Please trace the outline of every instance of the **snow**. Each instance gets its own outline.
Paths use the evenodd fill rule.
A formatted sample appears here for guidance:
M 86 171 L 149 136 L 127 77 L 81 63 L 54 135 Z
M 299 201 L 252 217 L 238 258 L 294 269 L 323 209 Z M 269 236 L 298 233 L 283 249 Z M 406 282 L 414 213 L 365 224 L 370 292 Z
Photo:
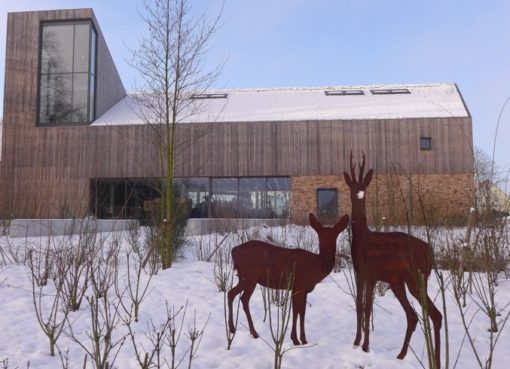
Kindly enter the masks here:
M 469 116 L 455 84 L 449 83 L 436 84 L 343 86 L 304 88 L 256 89 L 221 90 L 215 92 L 228 93 L 228 98 L 203 99 L 195 100 L 199 105 L 196 111 L 183 113 L 182 123 L 230 122 L 343 120 L 454 117 L 465 117 Z M 125 97 L 95 121 L 91 126 L 114 125 L 145 124 L 140 116 L 144 110 L 137 102 L 134 94 Z M 362 90 L 364 95 L 329 96 L 325 94 L 325 90 Z M 369 90 L 380 89 L 403 89 L 409 89 L 410 94 L 372 94 Z
M 208 254 L 224 235 L 189 236 L 184 256 L 169 269 L 160 272 L 151 280 L 149 297 L 141 303 L 140 320 L 134 327 L 141 340 L 149 319 L 156 325 L 162 322 L 166 312 L 166 303 L 178 307 L 188 304 L 184 328 L 185 333 L 195 310 L 197 326 L 201 327 L 209 319 L 192 368 L 236 368 L 255 369 L 272 367 L 273 353 L 263 339 L 271 343 L 271 335 L 267 321 L 262 321 L 264 313 L 261 293 L 257 287 L 250 304 L 255 326 L 262 338 L 254 339 L 249 335 L 245 316 L 241 308 L 238 329 L 231 350 L 226 350 L 223 304 L 223 294 L 219 292 L 214 280 L 214 262 L 196 261 L 200 245 L 202 254 Z M 355 315 L 353 298 L 348 292 L 352 271 L 345 267 L 341 272 L 329 274 L 309 295 L 306 317 L 306 331 L 309 345 L 286 353 L 283 360 L 283 368 L 315 368 L 366 369 L 384 368 L 417 369 L 422 367 L 411 351 L 403 361 L 395 359 L 400 350 L 405 331 L 405 314 L 390 290 L 383 296 L 377 295 L 374 306 L 374 320 L 375 330 L 371 332 L 370 352 L 366 353 L 352 346 L 355 332 Z M 40 330 L 34 312 L 28 268 L 24 265 L 9 262 L 0 266 L 0 361 L 9 358 L 9 368 L 25 368 L 28 360 L 32 369 L 61 368 L 59 358 L 49 356 L 47 339 Z M 269 228 L 259 229 L 256 236 L 247 232 L 230 235 L 222 247 L 228 248 L 247 238 L 256 237 L 294 245 L 299 241 L 302 246 L 314 247 L 317 242 L 315 233 L 308 227 L 290 226 L 286 228 Z M 477 367 L 473 354 L 465 339 L 458 310 L 449 291 L 447 291 L 447 304 L 450 341 L 450 368 L 460 350 L 457 368 L 469 369 Z M 507 368 L 510 361 L 510 328 L 506 327 L 499 339 L 493 369 Z M 27 245 L 47 245 L 48 238 L 11 239 L 4 236 L 0 238 L 2 250 L 17 250 L 18 256 L 22 257 Z M 82 368 L 84 351 L 63 335 L 58 342 L 61 350 L 69 349 L 71 368 Z M 71 313 L 74 330 L 85 342 L 89 321 L 89 313 L 84 302 L 79 311 Z M 484 348 L 488 338 L 488 320 L 479 312 L 471 327 L 477 344 Z M 115 363 L 116 368 L 138 368 L 131 344 L 126 340 Z M 411 339 L 411 347 L 427 367 L 423 335 L 419 325 Z M 497 294 L 500 306 L 505 306 L 510 300 L 510 280 L 501 280 Z M 432 275 L 428 294 L 441 306 L 436 279 Z M 120 237 L 124 251 L 128 246 L 126 233 L 115 233 L 116 238 Z M 339 238 L 339 247 L 348 250 L 345 232 Z M 285 348 L 292 348 L 290 326 L 285 339 Z M 121 265 L 120 276 L 126 276 L 125 260 Z M 44 290 L 48 297 L 54 292 L 50 285 Z M 415 300 L 411 300 L 417 311 L 421 311 Z M 126 331 L 123 324 L 115 334 Z M 184 335 L 181 342 L 183 347 L 188 343 Z M 468 310 L 475 311 L 477 306 L 470 304 Z M 442 345 L 443 364 L 445 352 Z M 483 358 L 487 350 L 482 350 Z

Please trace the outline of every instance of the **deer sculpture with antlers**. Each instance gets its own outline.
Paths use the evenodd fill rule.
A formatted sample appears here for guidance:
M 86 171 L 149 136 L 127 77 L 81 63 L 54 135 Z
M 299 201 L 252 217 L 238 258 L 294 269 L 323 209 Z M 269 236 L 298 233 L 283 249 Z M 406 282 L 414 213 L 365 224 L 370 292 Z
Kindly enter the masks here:
M 362 349 L 367 353 L 369 348 L 369 320 L 372 312 L 373 302 L 373 291 L 377 281 L 382 281 L 388 283 L 405 312 L 407 320 L 407 328 L 402 348 L 397 358 L 402 359 L 406 356 L 411 337 L 417 325 L 418 318 L 406 295 L 406 285 L 410 292 L 427 311 L 433 323 L 434 330 L 435 360 L 436 369 L 440 369 L 440 332 L 442 321 L 442 315 L 427 294 L 427 281 L 432 269 L 434 261 L 433 250 L 427 243 L 413 236 L 400 232 L 372 232 L 367 225 L 365 192 L 371 181 L 374 172 L 371 168 L 364 176 L 365 162 L 365 155 L 363 154 L 358 176 L 356 176 L 352 152 L 350 156 L 350 175 L 344 171 L 344 179 L 349 188 L 352 206 L 351 218 L 352 236 L 351 254 L 356 276 L 356 302 L 357 328 L 354 345 L 359 346 L 362 335 L 363 296 L 365 297 L 364 316 L 364 338 Z
M 249 300 L 257 284 L 274 289 L 284 289 L 289 288 L 289 277 L 293 277 L 292 290 L 292 306 L 293 316 L 291 332 L 291 339 L 295 345 L 307 343 L 304 324 L 307 296 L 314 289 L 315 285 L 327 276 L 333 268 L 335 261 L 337 236 L 347 227 L 349 219 L 348 215 L 344 215 L 333 227 L 324 227 L 313 214 L 309 214 L 309 223 L 317 233 L 319 240 L 319 255 L 302 249 L 293 249 L 277 246 L 261 241 L 252 240 L 232 248 L 232 256 L 234 268 L 238 271 L 239 283 L 228 292 L 228 303 L 229 315 L 228 322 L 230 331 L 235 334 L 235 327 L 233 321 L 232 307 L 234 298 L 242 292 L 241 301 L 248 321 L 250 332 L 255 339 L 259 337 L 254 327 L 249 307 Z M 300 342 L 297 337 L 296 324 L 298 315 L 300 319 Z

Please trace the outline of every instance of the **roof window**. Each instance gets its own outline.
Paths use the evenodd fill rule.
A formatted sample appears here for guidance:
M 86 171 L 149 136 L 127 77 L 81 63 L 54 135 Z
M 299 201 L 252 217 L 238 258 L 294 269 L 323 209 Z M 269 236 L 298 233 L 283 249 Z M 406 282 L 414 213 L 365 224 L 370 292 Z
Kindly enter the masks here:
M 191 95 L 191 99 L 224 99 L 228 97 L 228 94 L 226 93 L 197 93 L 199 94 L 195 94 Z
M 363 90 L 355 89 L 352 89 L 348 90 L 325 90 L 324 92 L 326 96 L 343 96 L 360 95 L 364 95 L 364 91 Z
M 400 88 L 396 89 L 371 89 L 370 92 L 374 95 L 378 95 L 397 94 L 409 94 L 411 93 L 409 89 L 405 88 Z

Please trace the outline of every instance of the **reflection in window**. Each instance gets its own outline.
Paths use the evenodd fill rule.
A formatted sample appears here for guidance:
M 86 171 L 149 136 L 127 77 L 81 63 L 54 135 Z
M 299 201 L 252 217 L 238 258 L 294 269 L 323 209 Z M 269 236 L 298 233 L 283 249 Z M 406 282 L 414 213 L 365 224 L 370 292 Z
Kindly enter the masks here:
M 432 148 L 432 141 L 431 137 L 420 137 L 420 149 L 423 150 L 431 150 Z
M 91 22 L 69 23 L 52 22 L 42 24 L 40 73 L 39 86 L 39 123 L 88 123 L 94 119 L 95 79 L 96 69 L 95 65 L 97 36 Z
M 271 218 L 271 207 L 268 198 L 266 188 L 266 178 L 239 178 L 239 209 L 241 218 Z
M 188 208 L 189 216 L 192 218 L 208 218 L 210 201 L 209 178 L 176 178 L 174 181 L 174 189 L 177 191 L 176 196 L 186 201 Z
M 97 179 L 91 181 L 92 189 L 92 199 L 91 208 L 92 212 L 97 218 L 104 219 L 136 219 L 140 220 L 142 224 L 154 223 L 158 218 L 160 206 L 160 188 L 158 181 L 142 180 L 139 181 L 127 179 Z
M 290 192 L 290 179 L 286 177 L 233 177 L 229 178 L 189 178 L 175 179 L 183 184 L 183 191 L 180 195 L 189 198 L 191 202 L 190 218 L 202 218 L 206 217 L 215 218 L 288 218 L 289 214 Z
M 212 202 L 210 206 L 211 214 L 210 212 L 210 217 L 217 218 L 235 218 L 239 217 L 238 210 L 238 178 L 212 178 L 211 199 Z
M 319 217 L 322 221 L 336 221 L 338 216 L 338 215 L 337 189 L 317 189 L 317 210 Z
M 290 177 L 261 177 L 223 178 L 193 177 L 191 178 L 174 178 L 173 187 L 176 208 L 179 213 L 191 218 L 260 218 L 265 219 L 289 217 L 290 190 Z M 161 179 L 136 179 L 97 179 L 92 181 L 92 200 L 91 209 L 98 218 L 120 218 L 139 219 L 143 222 L 158 219 L 161 197 Z

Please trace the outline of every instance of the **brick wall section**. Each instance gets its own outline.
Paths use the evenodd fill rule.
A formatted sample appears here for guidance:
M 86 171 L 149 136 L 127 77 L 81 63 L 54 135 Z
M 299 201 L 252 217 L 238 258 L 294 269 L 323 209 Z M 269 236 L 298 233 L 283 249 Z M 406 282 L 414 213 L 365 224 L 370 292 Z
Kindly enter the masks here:
M 473 204 L 474 190 L 474 183 L 473 174 L 467 173 L 460 174 L 436 174 L 400 175 L 375 175 L 367 191 L 367 215 L 371 224 L 377 226 L 388 224 L 405 224 L 408 219 L 415 224 L 423 224 L 426 220 L 429 224 L 438 222 L 443 224 L 450 221 L 463 222 Z M 336 188 L 338 193 L 338 214 L 351 213 L 351 206 L 349 190 L 342 176 L 292 176 L 291 221 L 298 223 L 306 223 L 309 212 L 317 212 L 316 190 L 323 188 Z
M 338 199 L 338 214 L 350 213 L 350 199 L 348 187 L 345 183 L 343 176 L 297 176 L 292 177 L 291 192 L 291 221 L 301 224 L 308 224 L 308 215 L 310 212 L 317 213 L 317 189 L 329 189 L 336 188 Z

